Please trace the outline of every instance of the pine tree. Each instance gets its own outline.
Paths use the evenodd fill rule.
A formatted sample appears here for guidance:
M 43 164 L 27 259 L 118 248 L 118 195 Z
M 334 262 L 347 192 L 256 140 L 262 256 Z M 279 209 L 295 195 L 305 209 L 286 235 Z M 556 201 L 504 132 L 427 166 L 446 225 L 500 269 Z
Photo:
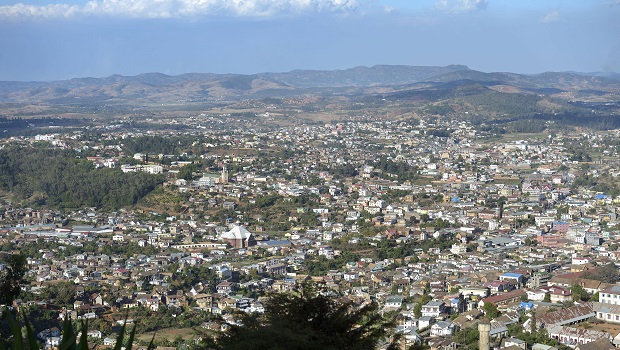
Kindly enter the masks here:
M 290 293 L 279 293 L 271 295 L 265 305 L 265 311 L 263 315 L 252 314 L 242 316 L 241 324 L 231 324 L 229 330 L 219 336 L 216 342 L 210 337 L 200 349 L 217 349 L 224 350 L 243 349 L 266 350 L 270 349 L 311 350 L 317 349 L 330 350 L 362 350 L 376 348 L 380 342 L 388 343 L 388 349 L 397 349 L 397 338 L 390 338 L 390 331 L 395 325 L 394 320 L 385 320 L 378 312 L 378 304 L 372 303 L 359 307 L 350 302 L 343 302 L 321 293 L 314 285 L 304 284 L 298 291 Z

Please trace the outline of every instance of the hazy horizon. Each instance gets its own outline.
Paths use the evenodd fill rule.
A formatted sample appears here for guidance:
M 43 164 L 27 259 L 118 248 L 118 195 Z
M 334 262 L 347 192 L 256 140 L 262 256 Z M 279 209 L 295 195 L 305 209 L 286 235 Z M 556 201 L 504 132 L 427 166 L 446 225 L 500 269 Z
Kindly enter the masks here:
M 461 64 L 478 71 L 535 74 L 545 72 L 620 72 L 620 14 L 620 0 L 567 1 L 447 0 L 400 1 L 396 0 L 248 0 L 244 1 L 152 0 L 26 0 L 9 2 L 0 6 L 0 81 L 48 81 L 87 77 L 106 77 L 116 74 L 131 76 L 147 73 L 177 75 L 189 73 L 248 74 L 302 70 L 341 70 L 362 66 L 371 67 L 377 65 L 437 66 Z
M 249 75 L 272 74 L 287 73 L 295 71 L 323 71 L 327 72 L 334 71 L 344 71 L 361 67 L 370 68 L 377 66 L 403 66 L 416 67 L 415 65 L 401 65 L 378 64 L 370 66 L 358 66 L 345 68 L 325 69 L 308 69 L 300 68 L 284 71 L 272 71 L 244 73 L 226 72 L 221 73 L 207 72 L 186 72 L 175 74 L 168 74 L 160 72 L 145 72 L 133 74 L 123 74 L 115 73 L 107 75 L 97 76 L 78 76 L 60 79 L 42 80 L 0 80 L 2 82 L 33 83 L 37 82 L 46 83 L 57 81 L 66 81 L 74 79 L 103 79 L 115 76 L 128 77 L 134 77 L 152 74 L 160 74 L 173 77 L 178 76 L 196 74 L 238 75 Z M 510 73 L 526 75 L 535 75 L 552 72 L 555 73 L 567 73 L 582 74 L 586 75 L 590 74 L 601 75 L 620 75 L 620 72 L 610 71 L 583 72 L 579 71 L 549 71 L 530 73 L 513 72 L 507 71 L 487 72 L 467 67 L 471 70 L 478 71 L 485 73 Z M 418 67 L 442 67 L 458 65 L 461 64 L 449 64 L 444 66 L 435 66 L 427 65 Z

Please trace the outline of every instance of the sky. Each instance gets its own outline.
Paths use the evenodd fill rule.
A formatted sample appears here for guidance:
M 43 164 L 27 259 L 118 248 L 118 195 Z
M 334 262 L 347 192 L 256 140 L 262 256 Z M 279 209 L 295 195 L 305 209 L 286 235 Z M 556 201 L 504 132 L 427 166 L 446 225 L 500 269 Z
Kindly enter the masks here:
M 0 81 L 44 81 L 69 79 L 79 77 L 103 77 L 115 74 L 130 75 L 153 72 L 175 75 L 192 72 L 249 74 L 265 72 L 284 72 L 296 69 L 332 70 L 384 64 L 421 66 L 459 64 L 485 72 L 541 73 L 547 71 L 620 72 L 620 0 L 20 0 L 0 0 Z

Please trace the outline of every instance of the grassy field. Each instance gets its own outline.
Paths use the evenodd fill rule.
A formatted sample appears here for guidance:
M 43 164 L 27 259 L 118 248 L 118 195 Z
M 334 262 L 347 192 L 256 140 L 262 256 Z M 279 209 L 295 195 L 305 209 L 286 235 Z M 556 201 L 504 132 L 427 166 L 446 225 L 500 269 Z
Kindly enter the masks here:
M 165 340 L 174 341 L 178 337 L 185 339 L 183 340 L 193 339 L 199 336 L 199 335 L 194 329 L 190 328 L 172 328 L 159 330 L 155 333 L 155 343 L 160 343 Z M 147 332 L 149 333 L 140 334 L 135 336 L 140 342 L 144 342 L 146 343 L 150 342 L 153 336 L 153 332 Z

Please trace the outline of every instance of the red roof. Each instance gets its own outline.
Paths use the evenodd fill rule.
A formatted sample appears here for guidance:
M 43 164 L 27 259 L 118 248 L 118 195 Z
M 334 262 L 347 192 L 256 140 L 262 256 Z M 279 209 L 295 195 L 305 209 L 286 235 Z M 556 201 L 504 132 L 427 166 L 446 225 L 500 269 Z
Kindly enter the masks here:
M 506 293 L 501 294 L 492 296 L 482 299 L 484 303 L 490 302 L 488 303 L 496 304 L 503 301 L 508 300 L 526 295 L 526 292 L 520 289 L 517 289 L 517 290 Z

